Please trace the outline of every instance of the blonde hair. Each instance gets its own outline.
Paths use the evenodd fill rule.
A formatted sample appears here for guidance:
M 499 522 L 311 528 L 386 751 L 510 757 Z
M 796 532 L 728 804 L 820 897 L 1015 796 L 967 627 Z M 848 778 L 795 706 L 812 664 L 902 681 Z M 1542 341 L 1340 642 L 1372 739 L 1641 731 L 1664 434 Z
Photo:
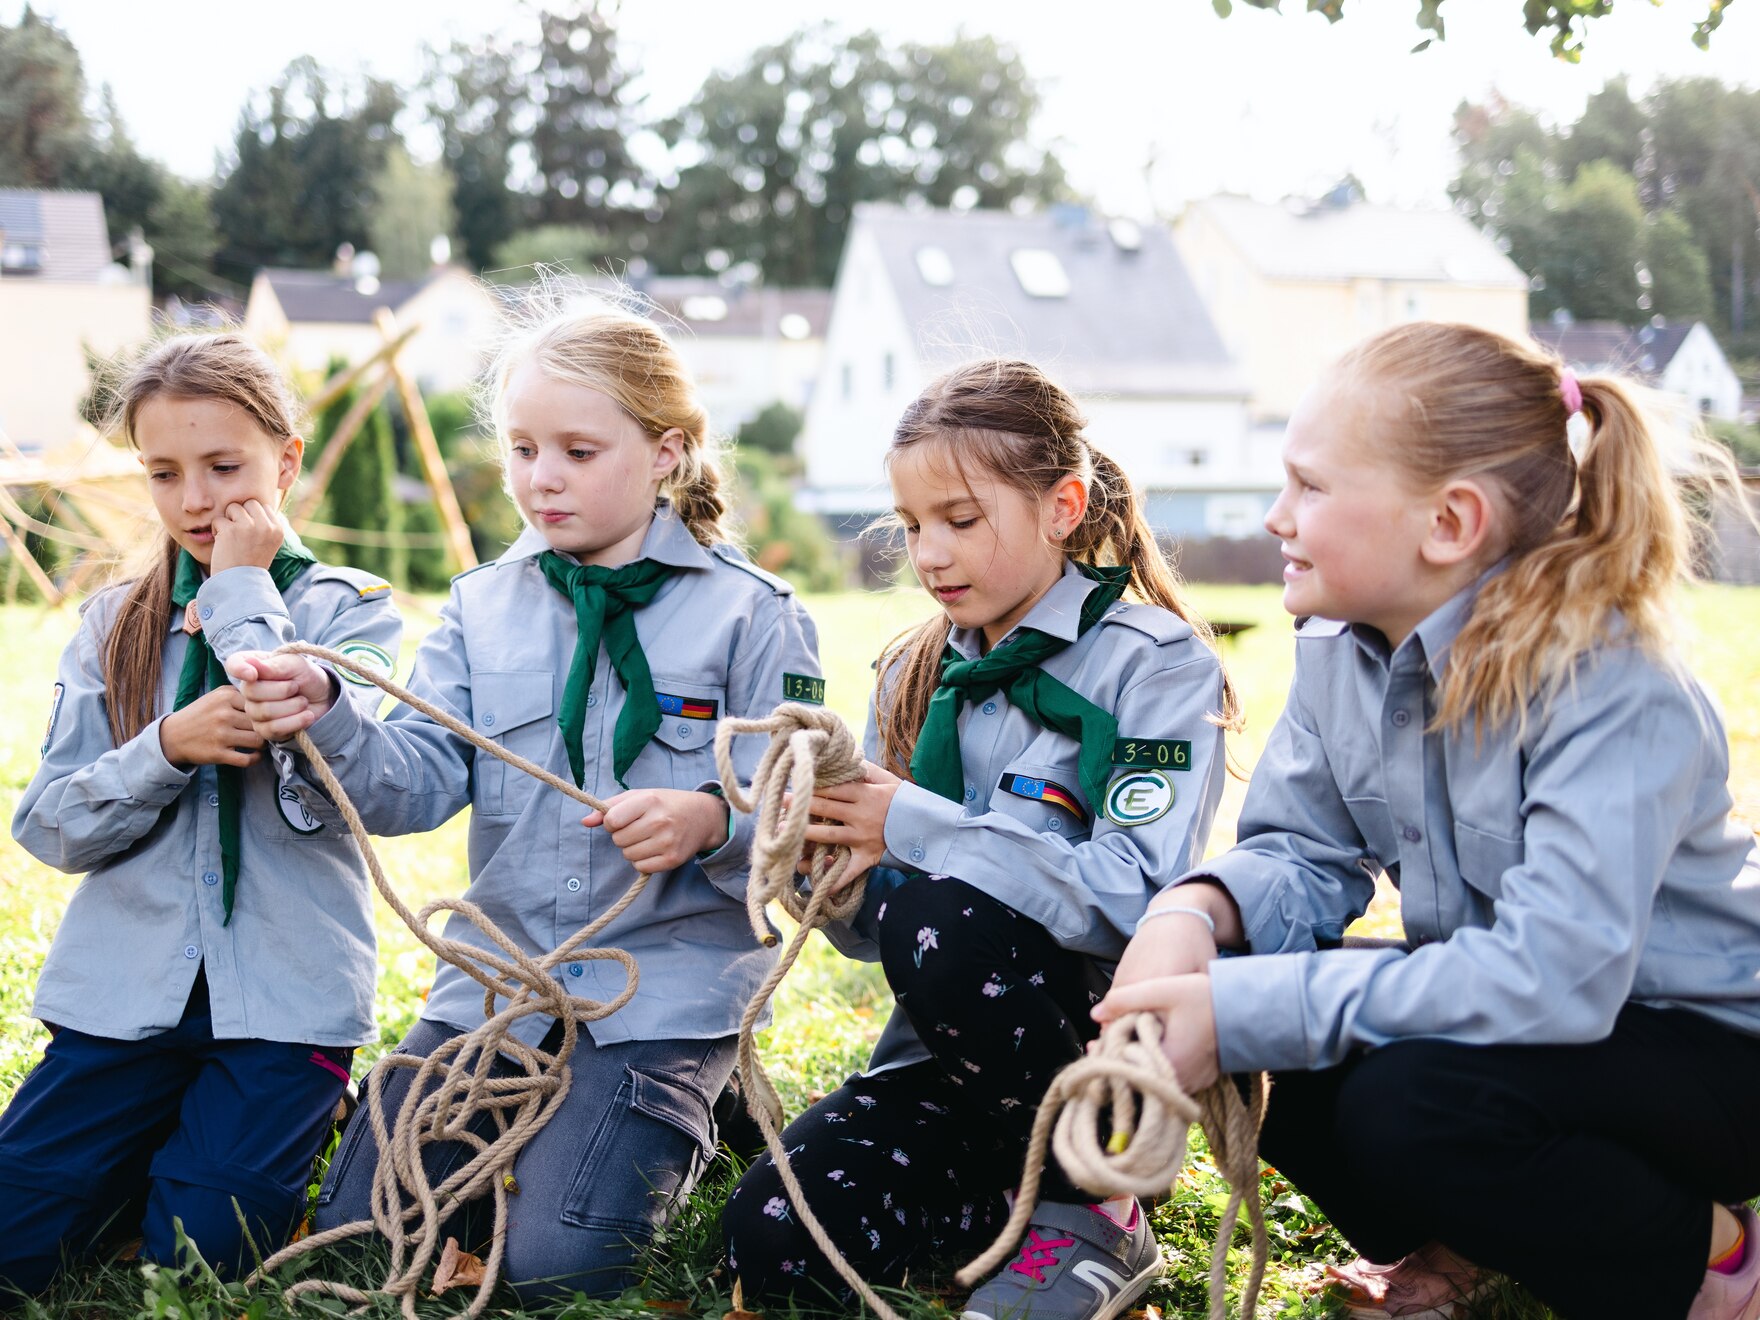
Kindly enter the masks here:
M 282 371 L 262 349 L 238 333 L 182 334 L 151 344 L 136 358 L 117 363 L 105 429 L 138 449 L 136 426 L 140 408 L 158 395 L 222 401 L 242 409 L 266 436 L 281 444 L 297 435 L 301 412 Z M 151 552 L 150 567 L 127 585 L 102 651 L 102 668 L 110 733 L 117 746 L 129 741 L 156 718 L 178 545 L 165 530 Z
M 488 413 L 497 434 L 506 439 L 504 400 L 508 380 L 518 367 L 530 361 L 551 378 L 592 389 L 614 400 L 653 440 L 676 428 L 684 437 L 679 463 L 662 482 L 661 491 L 695 539 L 704 546 L 733 539 L 727 520 L 722 444 L 709 428 L 709 419 L 683 362 L 665 334 L 645 317 L 609 304 L 575 312 L 560 306 L 545 316 L 544 306 L 564 303 L 562 293 L 545 285 L 533 298 L 540 315 L 511 333 L 495 358 L 488 377 Z
M 1525 727 L 1530 701 L 1555 695 L 1569 679 L 1577 658 L 1609 634 L 1617 615 L 1631 639 L 1657 656 L 1668 657 L 1676 586 L 1691 575 L 1696 521 L 1660 443 L 1668 425 L 1641 388 L 1614 375 L 1589 375 L 1578 380 L 1590 437 L 1579 463 L 1569 448 L 1561 361 L 1542 346 L 1466 325 L 1420 322 L 1389 329 L 1350 350 L 1333 369 L 1337 386 L 1372 392 L 1372 441 L 1424 491 L 1470 476 L 1488 484 L 1507 538 L 1508 568 L 1485 584 L 1450 652 L 1436 726 Z M 1695 435 L 1685 441 L 1695 479 L 1740 489 L 1729 453 Z
M 1066 554 L 1081 564 L 1130 566 L 1132 590 L 1140 599 L 1161 606 L 1186 621 L 1206 644 L 1214 641 L 1208 623 L 1182 600 L 1179 578 L 1149 528 L 1137 490 L 1116 463 L 1090 443 L 1083 433 L 1086 421 L 1072 398 L 1031 362 L 988 357 L 957 366 L 930 383 L 901 416 L 886 462 L 908 450 L 936 446 L 960 474 L 977 469 L 1035 501 L 1067 476 L 1078 476 L 1089 489 L 1084 518 L 1060 544 Z M 890 702 L 875 702 L 884 764 L 896 770 L 907 767 L 939 679 L 940 661 L 952 624 L 942 612 L 896 639 L 878 665 L 877 693 L 896 669 L 898 680 Z M 1238 731 L 1243 721 L 1235 690 L 1224 671 L 1222 710 L 1213 718 L 1222 727 Z

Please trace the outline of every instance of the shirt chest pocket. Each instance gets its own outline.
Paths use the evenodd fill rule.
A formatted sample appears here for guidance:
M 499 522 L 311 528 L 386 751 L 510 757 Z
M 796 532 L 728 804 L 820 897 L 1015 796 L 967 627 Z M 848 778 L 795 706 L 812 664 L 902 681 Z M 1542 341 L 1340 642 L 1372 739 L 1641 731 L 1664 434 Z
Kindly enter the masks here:
M 1522 839 L 1511 839 L 1480 829 L 1457 820 L 1453 829 L 1458 869 L 1464 882 L 1474 890 L 1494 900 L 1503 896 L 1503 876 L 1509 870 L 1522 864 L 1526 852 Z
M 725 687 L 655 675 L 653 680 L 662 717 L 651 744 L 632 769 L 629 783 L 633 787 L 640 783 L 689 790 L 717 778 L 713 753 L 716 731 L 724 711 Z
M 560 736 L 552 716 L 554 712 L 553 675 L 548 671 L 481 671 L 472 675 L 472 699 L 475 729 L 515 754 L 546 765 L 552 739 Z M 490 815 L 515 815 L 524 809 L 539 781 L 487 753 L 477 752 L 473 772 L 473 808 Z
M 1075 786 L 1077 778 L 1073 768 L 1026 764 L 1009 766 L 991 787 L 990 809 L 1018 820 L 1037 832 L 1062 837 L 1073 842 L 1086 839 L 1090 832 L 1090 825 Z

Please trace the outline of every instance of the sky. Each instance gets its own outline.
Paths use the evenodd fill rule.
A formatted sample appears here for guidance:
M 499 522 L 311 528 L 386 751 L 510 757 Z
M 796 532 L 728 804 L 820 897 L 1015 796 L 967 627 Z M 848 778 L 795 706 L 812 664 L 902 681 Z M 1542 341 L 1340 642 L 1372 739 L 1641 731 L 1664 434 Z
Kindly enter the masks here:
M 1081 7 L 1033 0 L 893 0 L 879 8 L 836 0 L 771 0 L 737 7 L 719 0 L 625 0 L 618 28 L 650 110 L 662 114 L 687 102 L 707 74 L 804 25 L 828 17 L 851 29 L 872 25 L 892 40 L 944 40 L 958 31 L 989 33 L 1014 44 L 1044 95 L 1036 136 L 1056 144 L 1073 184 L 1106 211 L 1140 217 L 1171 216 L 1193 198 L 1224 190 L 1272 199 L 1320 192 L 1347 172 L 1359 176 L 1374 201 L 1442 206 L 1456 167 L 1449 129 L 1456 104 L 1494 92 L 1568 125 L 1591 92 L 1623 72 L 1640 92 L 1661 77 L 1710 75 L 1735 85 L 1760 86 L 1760 0 L 1731 5 L 1708 53 L 1689 40 L 1708 0 L 1624 1 L 1616 13 L 1589 26 L 1583 63 L 1567 65 L 1520 25 L 1521 0 L 1451 0 L 1443 5 L 1448 38 L 1415 55 L 1417 0 L 1354 0 L 1336 26 L 1291 0 L 1281 15 L 1237 3 L 1232 18 L 1217 18 L 1209 0 L 1095 0 Z M 80 50 L 92 87 L 108 82 L 139 148 L 189 177 L 207 177 L 230 140 L 241 104 L 302 53 L 342 73 L 371 72 L 409 86 L 421 72 L 421 46 L 525 29 L 531 12 L 517 0 L 305 0 L 292 5 L 250 5 L 231 0 L 32 0 L 66 30 Z M 0 0 L 0 16 L 15 23 L 22 0 Z

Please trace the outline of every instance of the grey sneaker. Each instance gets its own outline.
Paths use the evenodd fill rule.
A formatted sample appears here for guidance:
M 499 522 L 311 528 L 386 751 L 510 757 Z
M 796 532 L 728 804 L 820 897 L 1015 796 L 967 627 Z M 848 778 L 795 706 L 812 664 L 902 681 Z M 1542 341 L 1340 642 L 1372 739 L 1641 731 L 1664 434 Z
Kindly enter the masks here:
M 1141 1206 L 1133 1202 L 1128 1222 L 1122 1223 L 1098 1206 L 1045 1203 L 1034 1213 L 1017 1258 L 972 1293 L 960 1320 L 1110 1320 L 1123 1314 L 1164 1270 L 1164 1263 Z

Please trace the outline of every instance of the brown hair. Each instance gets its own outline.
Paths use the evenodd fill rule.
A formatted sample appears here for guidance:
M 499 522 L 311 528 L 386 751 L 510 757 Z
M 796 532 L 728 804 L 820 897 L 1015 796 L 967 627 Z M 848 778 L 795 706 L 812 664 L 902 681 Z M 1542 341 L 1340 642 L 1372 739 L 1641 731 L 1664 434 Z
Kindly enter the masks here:
M 1633 640 L 1660 656 L 1668 654 L 1675 586 L 1690 575 L 1695 521 L 1659 442 L 1668 425 L 1640 387 L 1613 375 L 1585 376 L 1578 381 L 1590 434 L 1580 462 L 1569 451 L 1561 361 L 1543 347 L 1468 325 L 1421 322 L 1398 326 L 1355 346 L 1334 368 L 1337 386 L 1373 390 L 1380 445 L 1420 489 L 1433 490 L 1452 480 L 1477 476 L 1489 486 L 1507 544 L 1510 565 L 1482 588 L 1450 654 L 1436 723 L 1438 728 L 1524 726 L 1532 698 L 1553 696 L 1569 678 L 1577 658 L 1607 635 L 1617 612 Z M 1727 450 L 1690 435 L 1685 448 L 1699 459 L 1695 474 L 1715 489 L 1740 485 Z
M 1134 594 L 1183 618 L 1206 643 L 1214 641 L 1209 625 L 1181 598 L 1179 577 L 1149 529 L 1137 491 L 1116 462 L 1090 444 L 1083 433 L 1086 422 L 1072 398 L 1031 362 L 990 357 L 962 364 L 931 382 L 905 412 L 896 428 L 887 460 L 914 446 L 940 445 L 959 472 L 979 469 L 1034 501 L 1070 474 L 1082 479 L 1090 492 L 1085 515 L 1061 545 L 1077 563 L 1130 566 Z M 899 671 L 891 702 L 875 702 L 883 762 L 896 771 L 907 767 L 939 679 L 940 661 L 952 623 L 942 612 L 898 638 L 880 661 L 877 691 L 883 691 L 890 673 Z M 1241 707 L 1224 671 L 1222 709 L 1213 718 L 1223 729 L 1238 730 L 1242 725 Z
M 137 359 L 121 364 L 106 429 L 137 446 L 135 427 L 141 407 L 158 395 L 225 401 L 242 409 L 265 435 L 280 443 L 296 435 L 299 411 L 283 373 L 263 350 L 238 333 L 178 335 L 149 346 Z M 127 585 L 103 648 L 102 669 L 110 731 L 118 747 L 134 737 L 156 718 L 165 636 L 172 610 L 171 597 L 178 547 L 167 532 L 162 532 L 147 570 Z
M 704 546 L 734 539 L 728 529 L 721 442 L 709 431 L 709 420 L 683 362 L 664 333 L 643 316 L 609 305 L 586 311 L 569 311 L 564 307 L 512 333 L 499 352 L 489 374 L 489 414 L 497 432 L 506 437 L 502 401 L 508 380 L 518 366 L 531 361 L 553 378 L 589 388 L 612 398 L 653 440 L 676 428 L 685 436 L 679 463 L 660 488 L 695 539 Z M 544 289 L 533 296 L 538 305 L 564 301 L 558 292 Z

